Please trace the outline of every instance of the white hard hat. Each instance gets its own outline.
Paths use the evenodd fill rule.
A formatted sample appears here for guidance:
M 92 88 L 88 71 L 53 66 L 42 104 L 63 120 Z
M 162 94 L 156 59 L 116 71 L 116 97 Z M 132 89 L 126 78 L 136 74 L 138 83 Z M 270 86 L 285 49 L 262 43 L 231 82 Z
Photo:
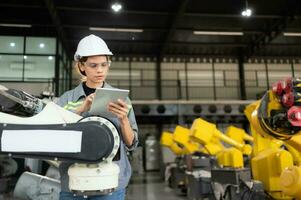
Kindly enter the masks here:
M 109 49 L 104 40 L 99 37 L 92 34 L 88 36 L 87 36 L 80 40 L 80 41 L 78 44 L 77 49 L 74 55 L 74 60 L 78 62 L 81 57 L 99 55 L 113 55 L 113 54 Z

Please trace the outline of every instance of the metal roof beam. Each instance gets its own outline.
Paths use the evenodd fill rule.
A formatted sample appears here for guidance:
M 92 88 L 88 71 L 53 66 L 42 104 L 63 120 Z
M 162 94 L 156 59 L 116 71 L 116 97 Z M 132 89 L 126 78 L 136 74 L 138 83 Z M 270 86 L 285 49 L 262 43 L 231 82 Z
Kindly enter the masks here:
M 168 31 L 165 36 L 164 41 L 159 51 L 159 58 L 161 58 L 164 54 L 168 46 L 168 44 L 174 35 L 174 34 L 176 30 L 177 25 L 184 14 L 189 0 L 181 0 L 181 2 L 178 8 L 177 12 L 174 16 L 171 23 L 169 24 L 171 24 Z
M 247 58 L 251 56 L 264 47 L 268 44 L 269 44 L 276 38 L 285 31 L 290 23 L 296 20 L 296 18 L 295 14 L 297 10 L 298 6 L 297 0 L 295 0 L 292 4 L 288 5 L 290 8 L 290 13 L 287 14 L 287 16 L 283 16 L 282 18 L 274 20 L 275 21 L 271 24 L 267 24 L 266 22 L 266 31 L 261 34 L 255 36 L 249 46 L 245 49 L 246 55 Z
M 294 17 L 289 16 L 285 17 L 281 18 L 283 19 L 277 20 L 271 25 L 269 26 L 266 32 L 263 32 L 263 33 L 256 36 L 255 37 L 247 48 L 246 52 L 247 52 L 246 56 L 249 57 L 251 56 L 259 50 L 261 49 L 272 42 L 275 38 L 282 34 L 286 29 L 288 24 L 292 22 L 294 19 Z
M 71 56 L 70 50 L 68 45 L 67 41 L 63 28 L 60 18 L 58 14 L 58 11 L 52 0 L 44 0 L 45 3 L 51 17 L 56 29 L 58 35 L 61 40 L 62 44 L 64 47 L 68 55 Z

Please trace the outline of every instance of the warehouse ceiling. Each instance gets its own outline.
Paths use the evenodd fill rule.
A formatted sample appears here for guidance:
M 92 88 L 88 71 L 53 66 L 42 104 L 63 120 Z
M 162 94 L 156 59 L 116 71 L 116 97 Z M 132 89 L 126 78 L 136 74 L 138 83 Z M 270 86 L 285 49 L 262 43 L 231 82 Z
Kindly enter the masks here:
M 286 32 L 301 33 L 301 7 L 298 0 L 248 0 L 247 4 L 253 11 L 253 15 L 249 17 L 243 17 L 240 12 L 246 8 L 246 0 L 166 0 L 162 1 L 130 0 L 119 0 L 123 7 L 120 13 L 114 13 L 111 8 L 111 4 L 117 1 L 109 0 L 8 0 L 0 2 L 0 35 L 57 36 L 61 38 L 70 55 L 74 52 L 78 42 L 82 37 L 92 33 L 96 34 L 103 38 L 115 54 L 122 55 L 144 55 L 162 57 L 166 55 L 209 56 L 281 56 L 290 57 L 301 56 L 301 36 L 283 36 Z M 9 24 L 26 24 L 32 26 L 19 28 L 3 26 Z M 136 29 L 135 32 L 117 32 L 116 29 Z M 221 32 L 238 32 L 243 35 L 225 35 Z M 204 31 L 218 33 L 223 35 L 212 35 L 204 34 Z M 90 31 L 91 27 L 103 29 L 101 31 Z M 103 28 L 115 29 L 115 31 L 104 31 Z M 196 35 L 193 31 L 201 31 L 202 35 Z

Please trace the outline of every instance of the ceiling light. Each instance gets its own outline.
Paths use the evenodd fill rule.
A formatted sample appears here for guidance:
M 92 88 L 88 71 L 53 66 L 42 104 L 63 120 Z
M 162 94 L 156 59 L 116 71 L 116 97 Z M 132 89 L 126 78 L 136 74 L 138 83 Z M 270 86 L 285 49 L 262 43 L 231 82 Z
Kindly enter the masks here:
M 45 46 L 45 44 L 44 43 L 40 43 L 39 46 L 40 48 L 44 48 Z
M 89 27 L 89 30 L 94 31 L 101 31 L 116 32 L 143 32 L 143 29 L 138 29 L 122 28 L 112 28 L 96 27 Z
M 242 16 L 246 17 L 250 17 L 252 15 L 252 11 L 248 6 L 248 0 L 245 0 L 245 8 L 241 13 Z
M 11 42 L 10 45 L 11 47 L 15 47 L 16 44 L 13 42 Z
M 244 10 L 243 10 L 241 14 L 242 16 L 246 17 L 250 17 L 252 14 L 252 10 L 248 8 Z
M 25 59 L 29 58 L 25 55 L 25 56 L 22 57 Z
M 112 10 L 117 13 L 120 12 L 121 8 L 122 10 L 122 5 L 119 3 L 117 2 L 113 4 L 112 3 L 111 8 Z
M 53 56 L 48 56 L 48 60 L 53 60 Z
M 1 23 L 0 26 L 7 27 L 14 27 L 25 28 L 29 28 L 33 26 L 30 24 L 11 24 Z
M 284 32 L 283 34 L 284 36 L 288 36 L 295 37 L 293 36 L 300 37 L 301 35 L 300 31 L 299 33 L 295 32 Z
M 232 36 L 242 36 L 243 34 L 243 32 L 225 32 L 209 31 L 193 31 L 193 34 L 198 35 L 217 35 Z

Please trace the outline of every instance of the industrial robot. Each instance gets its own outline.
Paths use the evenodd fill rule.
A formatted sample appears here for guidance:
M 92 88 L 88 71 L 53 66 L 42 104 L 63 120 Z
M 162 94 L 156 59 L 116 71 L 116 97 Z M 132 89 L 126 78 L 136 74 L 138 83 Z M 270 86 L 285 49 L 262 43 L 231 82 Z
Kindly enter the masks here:
M 214 199 L 224 193 L 221 185 L 213 184 L 213 181 L 217 183 L 221 181 L 225 184 L 225 177 L 240 177 L 245 180 L 250 180 L 250 171 L 248 168 L 244 168 L 244 157 L 251 155 L 252 149 L 250 145 L 245 143 L 245 141 L 253 142 L 253 138 L 247 134 L 244 130 L 233 126 L 227 128 L 226 134 L 224 134 L 217 129 L 215 124 L 210 123 L 200 118 L 194 119 L 194 121 L 190 129 L 181 126 L 177 126 L 173 134 L 164 131 L 161 137 L 161 144 L 169 147 L 174 152 L 186 160 L 184 169 L 186 178 L 185 186 L 187 187 L 188 195 L 188 199 L 203 199 L 205 198 Z M 233 147 L 226 147 L 226 143 Z M 220 191 L 216 192 L 218 187 Z M 232 180 L 231 184 L 234 184 Z M 213 194 L 214 192 L 219 194 Z
M 245 111 L 246 116 L 250 122 L 251 130 L 254 141 L 251 164 L 252 168 L 253 179 L 261 181 L 268 196 L 274 199 L 284 200 L 289 199 L 301 199 L 301 170 L 300 166 L 301 162 L 301 107 L 301 79 L 295 78 L 289 78 L 273 84 L 272 89 L 268 90 L 261 99 L 248 106 Z
M 180 195 L 185 194 L 187 193 L 186 180 L 185 172 L 186 168 L 185 157 L 188 153 L 185 149 L 177 144 L 173 139 L 174 134 L 170 132 L 166 131 L 164 131 L 161 135 L 160 143 L 162 146 L 162 148 L 167 148 L 164 152 L 167 152 L 168 149 L 175 155 L 175 157 L 174 161 L 171 160 L 170 162 L 166 163 L 165 170 L 165 180 L 171 188 L 175 189 L 176 193 Z M 162 150 L 163 153 L 163 149 Z
M 62 108 L 52 102 L 45 104 L 41 100 L 21 91 L 10 89 L 0 86 L 0 139 L 1 147 L 0 154 L 5 155 L 9 158 L 15 157 L 24 158 L 33 158 L 47 160 L 73 162 L 68 171 L 69 179 L 69 188 L 75 195 L 86 196 L 111 193 L 118 185 L 119 167 L 113 161 L 119 149 L 120 141 L 119 133 L 115 125 L 107 119 L 97 116 L 83 117 Z M 35 184 L 37 187 L 43 186 L 41 177 L 33 178 L 30 172 L 22 175 L 28 182 L 16 186 L 19 191 L 28 192 L 32 191 Z M 23 198 L 28 195 L 30 195 L 35 198 L 46 199 L 41 197 L 44 191 L 46 193 L 58 187 L 59 181 L 52 181 L 51 188 L 43 187 L 35 194 L 23 194 Z M 34 185 L 30 183 L 31 179 L 38 180 Z

